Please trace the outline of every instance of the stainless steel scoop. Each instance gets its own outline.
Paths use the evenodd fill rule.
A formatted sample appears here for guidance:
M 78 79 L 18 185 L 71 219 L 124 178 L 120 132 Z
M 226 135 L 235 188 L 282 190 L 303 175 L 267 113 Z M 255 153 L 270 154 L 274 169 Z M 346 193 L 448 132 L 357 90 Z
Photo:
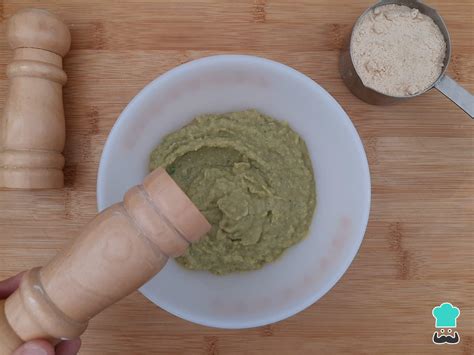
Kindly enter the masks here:
M 367 9 L 358 19 L 353 28 L 355 28 L 364 16 L 375 8 L 385 5 L 392 4 L 403 5 L 417 9 L 422 13 L 432 18 L 434 22 L 440 29 L 444 37 L 446 44 L 446 53 L 443 70 L 437 80 L 429 87 L 425 90 L 414 95 L 399 97 L 391 96 L 387 95 L 365 86 L 356 71 L 354 67 L 351 55 L 352 32 L 350 38 L 341 54 L 340 61 L 340 69 L 342 78 L 347 86 L 353 94 L 368 103 L 378 105 L 385 105 L 411 98 L 421 95 L 434 87 L 436 88 L 461 108 L 472 118 L 474 114 L 474 96 L 447 75 L 445 74 L 451 57 L 451 42 L 448 30 L 442 18 L 436 10 L 417 0 L 381 0 L 376 4 Z

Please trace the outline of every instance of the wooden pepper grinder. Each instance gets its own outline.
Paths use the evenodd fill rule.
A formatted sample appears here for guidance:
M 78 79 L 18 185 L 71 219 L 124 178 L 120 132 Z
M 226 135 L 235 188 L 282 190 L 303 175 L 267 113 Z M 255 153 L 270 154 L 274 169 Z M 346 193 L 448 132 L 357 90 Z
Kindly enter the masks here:
M 175 257 L 183 254 L 190 243 L 196 241 L 210 230 L 210 226 L 205 218 L 164 170 L 159 168 L 146 177 L 142 185 L 131 188 L 125 195 L 123 202 L 113 205 L 96 216 L 73 242 L 58 254 L 45 267 L 32 269 L 24 275 L 19 289 L 5 301 L 0 301 L 0 355 L 8 355 L 25 341 L 40 338 L 50 340 L 54 345 L 58 340 L 76 338 L 84 332 L 90 319 L 107 307 L 126 296 L 141 286 L 162 269 L 169 257 Z
M 40 189 L 45 188 L 63 188 L 63 174 L 64 158 L 62 153 L 65 141 L 65 123 L 62 96 L 62 87 L 68 79 L 62 68 L 62 57 L 69 51 L 71 40 L 69 29 L 61 20 L 44 10 L 29 9 L 18 12 L 7 21 L 7 39 L 14 52 L 13 61 L 8 65 L 7 70 L 10 86 L 4 109 L 2 135 L 0 143 L 0 188 Z

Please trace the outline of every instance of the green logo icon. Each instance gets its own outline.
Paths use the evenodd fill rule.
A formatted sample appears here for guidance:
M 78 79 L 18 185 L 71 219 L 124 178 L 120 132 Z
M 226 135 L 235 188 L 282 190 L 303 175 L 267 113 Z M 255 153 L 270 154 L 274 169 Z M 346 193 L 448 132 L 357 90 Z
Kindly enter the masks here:
M 435 328 L 456 328 L 457 324 L 457 319 L 460 314 L 459 308 L 455 307 L 450 303 L 442 303 L 441 305 L 433 308 L 432 314 L 436 321 Z

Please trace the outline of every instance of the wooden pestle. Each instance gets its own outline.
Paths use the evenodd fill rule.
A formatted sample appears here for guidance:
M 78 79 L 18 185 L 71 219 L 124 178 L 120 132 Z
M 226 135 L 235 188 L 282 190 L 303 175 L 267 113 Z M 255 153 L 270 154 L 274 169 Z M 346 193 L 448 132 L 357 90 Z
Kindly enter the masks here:
M 8 355 L 25 341 L 39 338 L 46 339 L 55 344 L 61 339 L 71 339 L 80 336 L 85 330 L 90 319 L 107 307 L 136 290 L 160 271 L 170 257 L 175 257 L 183 254 L 190 243 L 196 241 L 210 230 L 210 224 L 163 168 L 158 168 L 144 179 L 143 184 L 132 188 L 126 193 L 123 202 L 115 204 L 99 214 L 86 226 L 75 240 L 59 253 L 45 267 L 32 269 L 24 275 L 19 288 L 5 301 L 0 301 L 0 355 Z
M 64 158 L 62 153 L 65 141 L 65 123 L 62 96 L 62 87 L 68 79 L 62 68 L 62 57 L 69 51 L 71 40 L 69 29 L 62 21 L 47 11 L 35 9 L 27 9 L 17 13 L 8 20 L 6 26 L 8 42 L 14 51 L 13 61 L 6 67 L 10 85 L 4 109 L 0 145 L 0 188 L 38 189 L 43 188 L 63 188 L 63 174 Z

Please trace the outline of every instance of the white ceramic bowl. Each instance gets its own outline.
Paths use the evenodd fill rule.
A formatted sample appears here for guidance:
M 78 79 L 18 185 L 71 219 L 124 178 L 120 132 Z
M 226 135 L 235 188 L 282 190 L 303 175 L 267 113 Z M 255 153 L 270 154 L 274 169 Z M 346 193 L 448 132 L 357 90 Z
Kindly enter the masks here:
M 317 207 L 308 237 L 288 250 L 281 258 L 257 271 L 218 276 L 205 272 L 187 271 L 171 260 L 158 275 L 141 288 L 141 292 L 154 303 L 173 314 L 189 321 L 209 326 L 225 328 L 243 328 L 259 326 L 279 321 L 308 307 L 324 295 L 346 271 L 356 254 L 363 238 L 368 220 L 370 205 L 370 178 L 367 160 L 361 141 L 349 118 L 334 98 L 308 77 L 285 65 L 258 57 L 235 55 L 224 55 L 204 58 L 184 64 L 160 76 L 144 88 L 129 104 L 119 117 L 108 137 L 100 162 L 97 186 L 97 199 L 99 211 L 120 200 L 128 188 L 141 182 L 147 173 L 149 154 L 165 135 L 180 128 L 199 114 L 227 112 L 255 108 L 275 118 L 288 121 L 291 127 L 305 139 L 312 159 L 317 188 Z

